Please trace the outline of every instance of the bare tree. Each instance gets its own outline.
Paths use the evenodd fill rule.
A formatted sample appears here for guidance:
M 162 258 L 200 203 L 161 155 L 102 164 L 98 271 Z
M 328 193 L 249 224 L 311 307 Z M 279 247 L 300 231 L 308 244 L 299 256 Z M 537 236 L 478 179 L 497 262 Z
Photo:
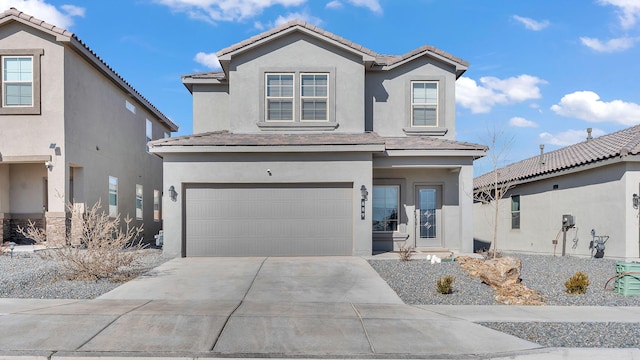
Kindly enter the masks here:
M 487 204 L 493 207 L 493 232 L 492 236 L 493 258 L 497 258 L 497 242 L 499 226 L 499 206 L 500 200 L 504 198 L 507 193 L 513 186 L 513 179 L 511 178 L 509 169 L 503 166 L 509 153 L 511 145 L 513 141 L 513 137 L 508 135 L 502 130 L 495 129 L 488 131 L 486 144 L 490 147 L 487 156 L 491 164 L 493 170 L 475 179 L 473 196 L 474 200 Z

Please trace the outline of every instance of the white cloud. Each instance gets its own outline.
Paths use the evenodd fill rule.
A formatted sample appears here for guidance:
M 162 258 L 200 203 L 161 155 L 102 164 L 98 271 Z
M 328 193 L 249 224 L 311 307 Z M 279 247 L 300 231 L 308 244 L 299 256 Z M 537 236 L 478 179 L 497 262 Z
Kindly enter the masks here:
M 575 118 L 591 122 L 611 122 L 629 126 L 640 124 L 640 105 L 619 100 L 613 100 L 609 102 L 602 101 L 597 93 L 590 91 L 578 91 L 563 96 L 558 104 L 551 106 L 551 110 L 557 114 L 562 116 Z
M 73 17 L 84 17 L 84 8 L 71 5 L 65 5 L 61 6 L 62 11 L 42 0 L 0 0 L 0 9 L 5 10 L 11 7 L 15 8 L 30 15 L 61 28 L 70 29 L 73 25 Z
M 535 122 L 526 119 L 521 117 L 514 117 L 509 120 L 509 125 L 515 127 L 526 127 L 537 128 L 539 125 Z
M 567 146 L 575 144 L 586 140 L 587 136 L 586 128 L 582 130 L 569 130 L 559 133 L 553 134 L 546 132 L 539 134 L 539 137 L 544 143 L 552 145 L 561 146 Z M 597 137 L 605 135 L 605 131 L 598 129 L 593 129 L 592 134 L 593 137 Z
M 599 0 L 598 2 L 602 5 L 611 5 L 617 7 L 618 17 L 620 21 L 621 26 L 625 29 L 629 29 L 633 27 L 640 18 L 640 2 L 637 0 Z
M 209 22 L 226 21 L 239 21 L 252 18 L 262 13 L 263 10 L 272 6 L 278 5 L 286 7 L 298 6 L 306 2 L 306 0 L 209 0 L 154 0 L 155 2 L 169 7 L 172 11 L 185 13 L 192 18 Z
M 327 3 L 325 7 L 329 9 L 339 9 L 343 7 L 343 5 L 340 1 L 336 0 L 334 0 Z
M 194 61 L 211 69 L 216 70 L 221 69 L 221 66 L 217 56 L 213 53 L 210 53 L 198 52 L 194 58 Z
M 524 25 L 527 29 L 535 31 L 539 31 L 542 30 L 550 25 L 550 23 L 548 20 L 538 21 L 535 20 L 530 18 L 518 16 L 519 15 L 513 15 L 512 18 Z
M 483 77 L 479 79 L 480 85 L 474 80 L 464 77 L 459 78 L 456 83 L 456 101 L 463 107 L 471 109 L 472 113 L 489 113 L 494 106 L 499 104 L 503 105 L 517 103 L 528 100 L 541 98 L 541 94 L 538 85 L 547 83 L 545 80 L 529 75 L 524 74 L 519 76 L 505 79 L 501 79 L 494 77 Z
M 633 38 L 627 37 L 616 38 L 608 40 L 604 42 L 600 40 L 595 38 L 585 37 L 580 37 L 582 44 L 598 52 L 614 52 L 623 51 L 628 49 L 632 47 L 637 40 Z
M 370 11 L 381 14 L 383 11 L 381 5 L 380 5 L 378 0 L 345 0 L 349 3 L 355 6 L 364 7 L 368 8 Z

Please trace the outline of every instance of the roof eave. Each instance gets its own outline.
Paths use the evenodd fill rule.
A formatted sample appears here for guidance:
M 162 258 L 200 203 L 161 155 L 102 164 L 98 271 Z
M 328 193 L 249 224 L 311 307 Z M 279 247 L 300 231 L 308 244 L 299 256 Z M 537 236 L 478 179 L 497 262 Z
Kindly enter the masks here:
M 322 145 L 224 145 L 173 145 L 151 144 L 149 151 L 156 154 L 177 154 L 200 153 L 298 153 L 321 152 L 384 152 L 384 145 L 380 144 L 364 144 L 354 145 L 350 144 Z

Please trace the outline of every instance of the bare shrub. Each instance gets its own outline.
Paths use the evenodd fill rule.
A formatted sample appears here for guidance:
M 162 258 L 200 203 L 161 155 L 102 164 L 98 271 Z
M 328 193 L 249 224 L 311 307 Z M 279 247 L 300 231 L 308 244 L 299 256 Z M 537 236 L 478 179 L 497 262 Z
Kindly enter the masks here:
M 46 231 L 41 228 L 36 226 L 35 222 L 29 219 L 26 229 L 19 225 L 18 224 L 16 232 L 27 238 L 33 240 L 37 244 L 43 244 L 46 240 Z
M 413 247 L 409 245 L 404 244 L 399 247 L 398 254 L 401 261 L 410 261 L 413 255 L 413 251 L 414 249 Z
M 132 218 L 126 217 L 123 225 L 119 214 L 117 217 L 110 217 L 108 213 L 102 210 L 101 202 L 99 201 L 86 212 L 81 211 L 71 205 L 67 206 L 73 217 L 78 219 L 81 230 L 76 238 L 67 238 L 64 244 L 51 248 L 41 254 L 42 256 L 58 262 L 66 272 L 69 279 L 80 280 L 96 280 L 106 278 L 114 280 L 125 280 L 133 275 L 130 271 L 132 266 L 135 266 L 143 255 L 140 251 L 147 246 L 139 239 L 144 226 L 131 226 Z M 30 238 L 32 234 L 37 234 L 34 224 L 30 224 L 22 234 Z

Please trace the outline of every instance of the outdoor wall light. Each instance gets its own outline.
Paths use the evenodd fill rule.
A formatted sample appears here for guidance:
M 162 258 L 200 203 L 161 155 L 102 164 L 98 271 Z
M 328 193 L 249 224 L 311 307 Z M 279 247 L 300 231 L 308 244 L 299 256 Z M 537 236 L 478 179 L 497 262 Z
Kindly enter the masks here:
M 178 193 L 176 191 L 174 186 L 172 185 L 168 188 L 170 199 L 175 202 L 177 199 Z
M 640 201 L 639 195 L 635 193 L 634 193 L 632 197 L 632 201 L 633 207 L 634 209 L 638 209 Z
M 44 164 L 45 167 L 50 171 L 51 171 L 53 167 L 53 163 L 50 161 L 46 161 Z
M 368 193 L 367 189 L 366 189 L 365 185 L 362 185 L 360 189 L 361 193 L 361 220 L 364 220 L 365 218 L 365 202 L 367 201 Z

